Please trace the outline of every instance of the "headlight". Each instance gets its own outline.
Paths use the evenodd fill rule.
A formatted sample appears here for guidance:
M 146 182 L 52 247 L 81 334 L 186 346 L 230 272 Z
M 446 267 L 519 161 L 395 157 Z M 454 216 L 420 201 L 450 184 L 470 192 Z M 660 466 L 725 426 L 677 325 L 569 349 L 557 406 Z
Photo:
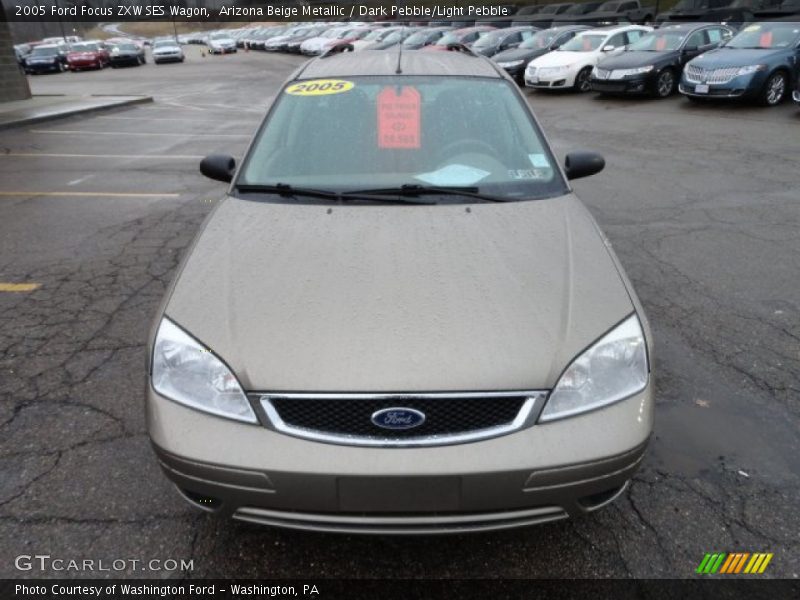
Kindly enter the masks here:
M 163 318 L 159 327 L 154 345 L 152 371 L 152 381 L 154 389 L 160 394 L 182 404 L 207 412 L 229 418 L 256 424 L 257 419 L 235 376 L 212 352 L 204 347 L 166 318 Z
M 629 76 L 633 76 L 650 72 L 654 69 L 653 65 L 646 66 L 637 68 L 623 69 L 614 70 L 612 73 L 612 78 L 621 78 Z
M 523 64 L 525 60 L 514 60 L 516 61 L 503 62 L 499 62 L 496 64 L 502 68 L 511 68 L 519 66 Z
M 649 371 L 645 340 L 637 315 L 632 315 L 576 358 L 563 373 L 549 397 L 540 417 L 540 422 L 551 421 L 587 411 L 619 401 L 640 391 L 647 385 Z
M 737 75 L 738 76 L 751 74 L 756 72 L 763 71 L 767 69 L 767 65 L 760 64 L 758 65 L 750 65 L 742 67 L 738 70 Z

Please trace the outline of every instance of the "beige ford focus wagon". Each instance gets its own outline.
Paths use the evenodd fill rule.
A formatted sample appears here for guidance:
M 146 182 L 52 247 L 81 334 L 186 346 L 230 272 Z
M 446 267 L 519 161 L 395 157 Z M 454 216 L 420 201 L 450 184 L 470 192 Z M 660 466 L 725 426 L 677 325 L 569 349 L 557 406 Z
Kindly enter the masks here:
M 231 183 L 186 256 L 156 318 L 150 339 L 146 401 L 149 434 L 162 468 L 186 500 L 198 508 L 243 521 L 292 528 L 347 532 L 418 534 L 491 530 L 536 524 L 582 515 L 604 506 L 621 494 L 643 456 L 654 422 L 651 337 L 640 303 L 605 237 L 568 182 L 601 171 L 604 158 L 589 152 L 568 153 L 563 167 L 556 159 L 525 99 L 501 68 L 462 49 L 441 53 L 343 52 L 312 60 L 297 70 L 277 95 L 239 166 L 230 156 L 210 155 L 200 165 L 205 176 Z

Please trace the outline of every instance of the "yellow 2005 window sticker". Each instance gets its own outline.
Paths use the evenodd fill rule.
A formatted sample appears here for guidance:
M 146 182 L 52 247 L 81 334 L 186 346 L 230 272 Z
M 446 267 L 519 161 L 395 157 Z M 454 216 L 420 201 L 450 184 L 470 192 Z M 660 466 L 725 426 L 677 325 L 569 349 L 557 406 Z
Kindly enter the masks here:
M 352 89 L 355 84 L 351 81 L 331 79 L 320 79 L 293 84 L 287 87 L 285 91 L 287 94 L 299 96 L 309 96 L 335 94 L 346 92 Z

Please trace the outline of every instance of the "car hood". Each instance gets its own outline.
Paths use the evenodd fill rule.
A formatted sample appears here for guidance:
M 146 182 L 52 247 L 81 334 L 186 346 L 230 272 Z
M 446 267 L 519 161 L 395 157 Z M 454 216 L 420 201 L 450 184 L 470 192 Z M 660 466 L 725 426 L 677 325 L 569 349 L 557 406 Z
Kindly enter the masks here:
M 592 62 L 596 57 L 595 53 L 591 52 L 582 52 L 562 51 L 556 50 L 543 55 L 535 59 L 532 64 L 537 67 L 565 66 L 585 62 Z
M 181 51 L 181 48 L 177 46 L 162 46 L 151 51 L 155 54 L 164 53 L 173 53 Z
M 679 51 L 650 52 L 646 51 L 628 51 L 623 52 L 619 55 L 606 58 L 602 60 L 598 63 L 598 67 L 609 70 L 614 69 L 619 69 L 632 68 L 662 63 L 663 61 L 667 61 L 679 54 Z
M 522 49 L 516 48 L 512 49 L 506 50 L 495 55 L 493 58 L 496 62 L 510 62 L 516 60 L 529 60 L 543 55 L 550 52 L 549 48 L 535 49 Z
M 727 48 L 723 47 L 709 51 L 696 58 L 691 61 L 691 65 L 702 68 L 713 68 L 736 67 L 758 64 L 780 56 L 788 52 L 792 52 L 791 48 L 777 49 L 745 49 Z
M 587 210 L 573 195 L 548 200 L 497 204 L 417 206 L 324 205 L 268 203 L 226 198 L 205 226 L 181 271 L 164 313 L 230 365 L 246 391 L 414 391 L 517 390 L 551 388 L 572 358 L 633 310 L 632 302 L 612 257 Z

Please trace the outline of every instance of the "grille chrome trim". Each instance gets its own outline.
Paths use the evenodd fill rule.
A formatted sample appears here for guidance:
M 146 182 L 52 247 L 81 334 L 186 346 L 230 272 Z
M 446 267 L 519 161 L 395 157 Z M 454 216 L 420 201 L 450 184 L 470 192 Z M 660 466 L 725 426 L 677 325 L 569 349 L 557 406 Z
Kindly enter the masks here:
M 733 80 L 737 75 L 741 67 L 730 67 L 711 69 L 706 69 L 689 65 L 686 68 L 686 80 L 693 83 L 726 84 Z
M 377 393 L 255 393 L 250 395 L 265 413 L 270 427 L 278 432 L 295 437 L 329 444 L 375 447 L 423 447 L 460 444 L 484 440 L 509 434 L 534 424 L 544 406 L 548 391 L 518 391 L 496 392 L 469 392 L 385 394 Z M 416 399 L 455 398 L 479 398 L 484 396 L 493 397 L 524 397 L 525 400 L 513 421 L 498 426 L 462 432 L 401 438 L 349 435 L 292 426 L 283 420 L 270 400 L 270 398 L 300 400 L 307 399 L 336 401 L 341 399 L 356 400 L 378 400 L 395 401 L 399 403 L 412 403 Z
M 401 534 L 412 535 L 425 535 L 500 530 L 550 522 L 569 518 L 568 512 L 559 506 L 553 505 L 522 509 L 496 512 L 437 515 L 397 515 L 375 516 L 292 512 L 249 507 L 240 507 L 231 517 L 236 520 L 293 529 L 347 533 L 395 535 Z

